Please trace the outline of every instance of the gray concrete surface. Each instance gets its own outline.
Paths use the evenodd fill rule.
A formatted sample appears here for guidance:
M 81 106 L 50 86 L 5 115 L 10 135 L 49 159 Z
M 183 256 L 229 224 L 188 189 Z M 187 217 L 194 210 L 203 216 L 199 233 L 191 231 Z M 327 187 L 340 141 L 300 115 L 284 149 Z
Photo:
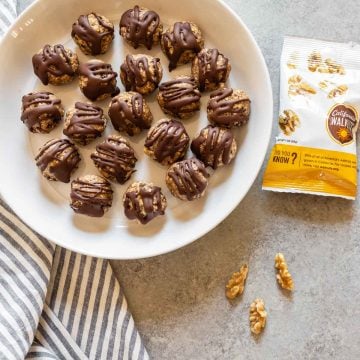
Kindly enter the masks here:
M 352 202 L 336 199 L 299 195 L 275 194 L 261 191 L 262 171 L 247 196 L 232 214 L 212 232 L 189 246 L 170 254 L 140 261 L 113 261 L 112 265 L 121 283 L 137 325 L 152 359 L 200 359 L 360 359 L 360 230 L 358 224 L 360 212 L 359 200 Z M 283 36 L 287 34 L 341 41 L 360 41 L 359 1 L 337 1 L 243 0 L 225 0 L 238 13 L 254 34 L 264 54 L 272 79 L 276 114 L 278 105 L 279 62 Z M 224 296 L 224 285 L 229 275 L 245 261 L 249 264 L 249 275 L 245 291 L 241 299 L 231 306 Z M 292 296 L 288 296 L 277 287 L 273 267 L 273 257 L 278 250 L 285 253 L 297 288 Z M 255 297 L 263 297 L 268 311 L 268 323 L 261 337 L 252 337 L 248 324 L 248 306 Z M 19 0 L 19 10 L 31 1 Z
M 146 260 L 113 262 L 113 266 L 122 285 L 140 332 L 153 359 L 360 359 L 360 231 L 358 223 L 360 212 L 359 202 L 302 195 L 275 194 L 261 191 L 262 170 L 251 190 L 239 206 L 221 225 L 204 237 L 187 247 L 170 254 Z M 322 1 L 258 0 L 226 0 L 228 4 L 238 13 L 253 33 L 263 51 L 272 79 L 276 113 L 278 106 L 279 63 L 283 35 L 288 34 L 340 41 L 360 41 L 359 1 Z M 249 262 L 249 276 L 243 297 L 234 305 L 230 305 L 224 296 L 224 284 L 231 273 L 244 262 Z M 292 296 L 287 296 L 278 287 L 274 279 L 273 258 L 277 251 L 285 252 L 297 288 Z M 249 333 L 248 318 L 248 306 L 255 297 L 263 297 L 268 311 L 268 323 L 262 336 L 255 338 Z M 274 136 L 277 129 L 274 123 Z

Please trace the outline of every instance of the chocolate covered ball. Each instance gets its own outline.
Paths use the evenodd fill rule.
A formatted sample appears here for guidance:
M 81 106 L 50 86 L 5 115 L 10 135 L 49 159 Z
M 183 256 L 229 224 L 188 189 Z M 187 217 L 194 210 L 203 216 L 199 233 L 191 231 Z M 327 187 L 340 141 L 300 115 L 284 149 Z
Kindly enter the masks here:
M 73 143 L 66 139 L 52 139 L 44 144 L 40 149 L 35 159 L 37 165 L 41 171 L 43 176 L 49 180 L 56 181 L 60 181 L 65 183 L 69 183 L 72 172 L 77 168 L 80 161 L 80 156 L 76 147 Z
M 159 92 L 157 98 L 159 105 L 165 114 L 166 114 L 183 119 L 188 118 L 200 110 L 200 102 L 201 94 L 198 89 L 195 79 L 193 77 L 185 76 L 180 76 L 175 79 L 162 83 L 159 88 Z
M 21 120 L 28 128 L 32 133 L 49 133 L 61 120 L 64 114 L 64 110 L 61 104 L 61 100 L 56 97 L 52 92 L 36 92 L 34 93 L 30 93 L 22 97 L 22 109 Z
M 109 19 L 102 15 L 92 12 L 85 15 L 81 15 L 78 19 L 72 26 L 72 30 L 71 35 L 76 44 L 78 45 L 83 53 L 87 55 L 97 55 L 106 53 L 110 46 L 114 37 L 114 26 Z
M 231 131 L 225 128 L 215 127 L 210 125 L 201 130 L 200 134 L 191 142 L 191 149 L 198 159 L 200 159 L 206 166 L 210 166 L 214 169 L 224 165 L 228 165 L 235 157 L 237 149 L 237 144 Z
M 39 52 L 32 57 L 32 61 L 34 72 L 39 78 L 44 85 L 52 84 L 53 85 L 59 85 L 68 83 L 73 80 L 77 73 L 79 65 L 79 61 L 77 55 L 70 50 L 63 47 L 63 45 L 58 44 L 53 46 L 49 45 L 45 45 Z
M 207 108 L 207 113 L 208 119 L 211 124 L 229 128 L 236 126 L 242 126 L 248 122 L 250 114 L 250 100 L 245 91 L 228 88 L 222 88 L 211 93 Z
M 63 133 L 75 142 L 85 146 L 96 138 L 101 136 L 106 126 L 107 120 L 103 114 L 103 110 L 99 107 L 89 103 L 76 102 L 75 107 L 68 110 L 65 117 Z
M 72 181 L 71 186 L 71 191 L 70 195 L 71 201 L 71 207 L 75 213 L 87 215 L 93 217 L 102 217 L 107 210 L 112 206 L 113 191 L 109 182 L 104 178 L 94 175 L 86 175 Z
M 120 77 L 126 91 L 136 91 L 143 95 L 146 95 L 154 91 L 158 86 L 162 78 L 163 72 L 159 57 L 158 59 L 149 55 L 139 54 L 134 55 L 127 55 L 120 69 Z
M 137 159 L 133 149 L 126 139 L 117 135 L 110 135 L 101 143 L 96 146 L 96 150 L 91 154 L 91 158 L 94 162 L 95 165 L 104 177 L 111 181 L 116 181 L 121 184 L 125 183 L 130 177 L 135 170 L 134 170 Z
M 163 28 L 159 16 L 156 12 L 146 9 L 137 5 L 123 13 L 120 22 L 120 35 L 132 46 L 136 49 L 141 45 L 145 46 L 149 50 L 155 45 L 159 43 Z
M 100 60 L 93 59 L 85 63 L 82 63 L 79 68 L 79 85 L 80 89 L 85 96 L 92 101 L 103 100 L 109 97 L 117 95 L 120 91 L 116 85 L 117 83 L 116 79 L 117 73 L 113 71 L 111 64 L 106 63 Z
M 161 41 L 161 48 L 169 60 L 169 71 L 171 71 L 177 67 L 177 65 L 185 64 L 191 61 L 204 46 L 204 41 L 200 30 L 197 25 L 191 22 L 176 22 L 172 27 L 168 29 L 162 34 Z
M 202 49 L 193 59 L 191 72 L 198 84 L 200 91 L 214 90 L 223 85 L 227 80 L 229 76 L 231 69 L 228 58 L 227 58 L 221 53 L 216 49 Z
M 177 161 L 182 159 L 185 155 L 188 148 L 190 139 L 182 123 L 179 121 L 171 119 L 162 119 L 157 122 L 149 131 L 145 141 L 144 152 L 150 157 L 163 165 L 169 165 Z
M 166 184 L 172 194 L 179 199 L 191 201 L 199 198 L 203 196 L 207 187 L 209 175 L 203 163 L 195 157 L 190 159 L 184 160 L 171 165 L 166 174 Z
M 130 185 L 124 194 L 123 198 L 124 212 L 126 217 L 131 220 L 135 219 L 142 224 L 146 224 L 159 215 L 164 215 L 167 204 L 166 199 L 162 192 L 160 187 L 154 186 L 152 183 L 136 182 Z
M 130 137 L 140 133 L 144 129 L 149 129 L 153 119 L 150 109 L 142 95 L 136 92 L 124 92 L 113 98 L 109 106 L 109 116 L 114 127 L 118 131 L 125 131 Z

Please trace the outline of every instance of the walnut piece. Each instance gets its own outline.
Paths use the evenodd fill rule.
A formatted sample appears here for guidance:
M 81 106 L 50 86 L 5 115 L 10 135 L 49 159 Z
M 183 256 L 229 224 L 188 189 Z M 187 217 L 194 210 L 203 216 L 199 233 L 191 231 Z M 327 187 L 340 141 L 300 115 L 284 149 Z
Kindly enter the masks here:
M 339 85 L 331 90 L 328 94 L 328 98 L 334 98 L 341 95 L 344 95 L 348 89 L 348 86 L 346 85 Z
M 264 328 L 266 324 L 267 313 L 265 310 L 265 305 L 263 300 L 258 298 L 259 299 L 255 299 L 253 303 L 251 303 L 250 308 L 250 316 L 249 314 L 250 326 L 251 332 L 255 334 L 260 334 Z
M 320 53 L 316 51 L 314 51 L 309 55 L 308 60 L 308 68 L 311 72 L 315 72 L 321 64 L 322 62 L 322 58 Z
M 292 75 L 288 80 L 289 87 L 288 92 L 288 94 L 293 96 L 300 95 L 312 94 L 316 94 L 316 90 L 310 85 L 307 82 L 303 81 L 302 77 L 299 75 Z
M 288 136 L 293 133 L 300 124 L 300 121 L 298 115 L 293 111 L 289 109 L 285 109 L 280 115 L 278 119 L 278 123 L 280 128 L 283 132 L 284 134 Z
M 337 63 L 335 60 L 328 58 L 329 59 L 325 59 L 325 64 L 327 67 L 329 73 L 334 73 L 338 74 L 343 75 L 345 74 L 345 70 L 343 66 Z
M 281 253 L 277 253 L 275 257 L 275 267 L 278 271 L 278 273 L 276 276 L 277 280 L 281 287 L 290 291 L 294 290 L 294 283 L 291 274 L 289 273 L 287 263 L 286 263 L 284 255 Z
M 247 277 L 248 272 L 248 268 L 247 264 L 245 264 L 241 267 L 239 272 L 234 272 L 228 282 L 226 286 L 226 297 L 229 299 L 233 299 L 238 296 L 242 294 L 244 290 L 245 281 Z
M 287 62 L 287 67 L 290 69 L 295 69 L 297 68 L 297 64 L 299 61 L 299 54 L 297 52 L 293 52 L 292 55 L 291 53 Z

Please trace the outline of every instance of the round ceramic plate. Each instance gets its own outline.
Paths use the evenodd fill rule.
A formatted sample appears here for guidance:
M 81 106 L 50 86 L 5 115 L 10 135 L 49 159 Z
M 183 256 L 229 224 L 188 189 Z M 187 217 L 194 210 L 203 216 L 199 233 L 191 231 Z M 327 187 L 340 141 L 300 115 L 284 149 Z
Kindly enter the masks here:
M 1 42 L 0 79 L 0 97 L 2 105 L 0 111 L 0 161 L 1 165 L 0 190 L 4 199 L 25 222 L 40 234 L 59 245 L 82 253 L 100 257 L 123 259 L 141 258 L 158 255 L 174 250 L 192 242 L 208 232 L 223 220 L 241 201 L 255 180 L 264 158 L 270 137 L 272 118 L 272 94 L 268 72 L 262 55 L 254 39 L 242 21 L 222 2 L 210 0 L 188 0 L 176 1 L 143 0 L 140 5 L 157 11 L 165 27 L 179 20 L 191 20 L 199 26 L 205 39 L 205 47 L 216 47 L 230 59 L 232 69 L 228 86 L 246 90 L 252 101 L 251 117 L 248 125 L 235 131 L 238 142 L 238 154 L 232 164 L 212 172 L 207 193 L 202 199 L 191 202 L 180 201 L 172 196 L 166 187 L 164 179 L 166 168 L 151 160 L 143 152 L 143 144 L 147 132 L 130 139 L 138 156 L 137 171 L 125 185 L 113 184 L 114 198 L 112 209 L 102 218 L 93 218 L 75 214 L 69 206 L 70 184 L 48 181 L 41 175 L 34 162 L 34 157 L 40 146 L 51 138 L 62 137 L 62 124 L 48 135 L 30 133 L 20 120 L 21 96 L 35 90 L 48 90 L 60 97 L 66 110 L 77 101 L 86 101 L 78 87 L 77 81 L 65 86 L 43 86 L 33 73 L 31 58 L 44 44 L 62 44 L 76 51 L 81 62 L 89 59 L 75 45 L 70 36 L 72 23 L 82 14 L 94 11 L 107 16 L 115 25 L 115 38 L 111 50 L 98 58 L 111 63 L 116 72 L 127 53 L 147 53 L 160 58 L 164 69 L 163 81 L 177 75 L 190 73 L 190 64 L 179 67 L 170 74 L 168 70 L 168 62 L 158 46 L 149 51 L 144 48 L 135 50 L 124 42 L 118 33 L 118 25 L 122 12 L 134 6 L 134 1 L 110 0 L 105 1 L 91 0 L 58 0 L 54 1 L 38 0 L 16 22 Z M 127 220 L 123 213 L 122 196 L 129 183 L 136 180 L 150 181 L 161 187 L 168 200 L 166 215 L 157 218 L 145 226 Z M 205 93 L 201 100 L 201 110 L 199 114 L 183 122 L 190 136 L 194 137 L 199 130 L 207 124 L 206 110 L 209 94 Z M 90 154 L 100 140 L 79 149 L 83 160 L 72 178 L 85 174 L 98 173 L 90 159 Z M 154 116 L 155 121 L 165 117 L 156 101 L 156 93 L 147 98 Z M 109 121 L 105 134 L 116 133 Z M 98 103 L 107 112 L 108 101 Z M 118 78 L 119 87 L 124 91 L 122 84 Z

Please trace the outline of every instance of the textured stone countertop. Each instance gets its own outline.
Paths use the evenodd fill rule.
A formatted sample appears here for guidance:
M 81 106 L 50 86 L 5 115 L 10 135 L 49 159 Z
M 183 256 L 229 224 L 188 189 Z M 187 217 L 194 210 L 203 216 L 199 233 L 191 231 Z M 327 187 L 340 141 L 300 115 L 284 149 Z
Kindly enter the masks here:
M 302 195 L 270 193 L 260 190 L 264 167 L 247 196 L 226 220 L 203 238 L 176 252 L 147 260 L 112 262 L 120 280 L 137 324 L 152 358 L 159 359 L 360 359 L 360 253 L 359 200 L 353 202 L 339 199 Z M 341 41 L 360 41 L 359 1 L 350 1 L 226 0 L 249 27 L 263 52 L 272 80 L 274 96 L 274 113 L 278 112 L 279 65 L 283 35 L 294 35 Z M 249 263 L 249 274 L 242 300 L 231 306 L 224 295 L 224 286 L 229 275 L 244 262 Z M 292 296 L 287 296 L 276 284 L 273 266 L 274 254 L 279 251 L 285 253 L 297 288 Z M 250 334 L 248 322 L 249 305 L 257 296 L 264 299 L 268 313 L 268 322 L 263 335 L 256 339 Z M 278 130 L 274 122 L 273 137 Z
M 112 265 L 121 283 L 138 327 L 152 359 L 232 359 L 360 359 L 360 229 L 358 222 L 360 211 L 359 200 L 353 202 L 339 199 L 300 195 L 270 193 L 260 190 L 263 170 L 243 201 L 227 219 L 207 235 L 190 245 L 173 253 L 149 259 L 136 261 L 113 261 Z M 359 4 L 357 0 L 345 1 L 311 0 L 301 1 L 279 0 L 226 0 L 252 31 L 262 50 L 272 79 L 274 95 L 274 115 L 278 111 L 279 59 L 284 35 L 294 35 L 341 41 L 360 41 Z M 224 295 L 224 285 L 229 275 L 245 261 L 249 264 L 249 274 L 243 297 L 234 305 L 229 304 Z M 292 296 L 285 295 L 277 285 L 273 268 L 274 254 L 280 250 L 286 255 L 297 288 Z M 249 304 L 257 297 L 264 298 L 268 314 L 268 322 L 264 332 L 258 339 L 250 334 L 248 322 Z M 31 1 L 19 0 L 20 9 Z M 277 130 L 274 123 L 273 138 Z

